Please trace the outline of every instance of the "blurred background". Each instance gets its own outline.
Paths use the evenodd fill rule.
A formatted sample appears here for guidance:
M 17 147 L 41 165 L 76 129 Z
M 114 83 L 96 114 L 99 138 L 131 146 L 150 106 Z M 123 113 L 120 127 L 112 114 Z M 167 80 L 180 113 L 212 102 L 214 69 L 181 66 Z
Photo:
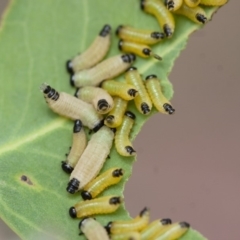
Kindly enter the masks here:
M 240 158 L 240 130 L 239 126 L 240 120 L 240 65 L 240 34 L 238 30 L 240 2 L 231 0 L 227 5 L 220 9 L 210 22 L 201 30 L 196 32 L 191 36 L 186 48 L 177 60 L 169 78 L 174 86 L 175 93 L 172 103 L 176 110 L 175 115 L 171 116 L 155 115 L 146 123 L 134 143 L 138 156 L 133 169 L 133 174 L 125 189 L 125 200 L 127 208 L 133 217 L 145 206 L 150 207 L 152 220 L 157 218 L 170 217 L 174 221 L 187 221 L 197 230 L 209 239 L 226 240 L 240 240 L 239 224 L 240 214 Z M 0 240 L 8 239 L 15 240 L 19 239 L 0 219 Z M 7 5 L 8 0 L 0 0 L 0 15 Z

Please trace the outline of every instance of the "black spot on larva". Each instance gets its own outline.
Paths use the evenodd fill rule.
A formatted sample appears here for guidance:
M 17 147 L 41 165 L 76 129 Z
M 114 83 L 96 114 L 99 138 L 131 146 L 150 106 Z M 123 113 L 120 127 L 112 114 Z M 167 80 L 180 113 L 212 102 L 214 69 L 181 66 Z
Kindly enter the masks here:
M 137 152 L 130 146 L 126 146 L 125 148 L 127 152 L 131 155 L 135 152 Z
M 105 25 L 104 26 L 100 32 L 99 35 L 103 37 L 106 37 L 111 31 L 111 26 L 107 24 Z
M 135 97 L 138 92 L 137 90 L 133 89 L 129 89 L 127 93 L 131 96 L 134 97 Z
M 111 232 L 111 228 L 112 224 L 111 220 L 105 227 L 106 230 L 109 235 Z
M 81 194 L 81 195 L 84 200 L 88 200 L 92 199 L 92 196 L 90 192 L 86 191 L 82 191 Z
M 65 172 L 69 174 L 73 171 L 73 167 L 71 166 L 67 163 L 63 161 L 62 160 L 62 165 L 61 166 L 64 172 Z
M 157 39 L 164 39 L 165 35 L 164 33 L 158 32 L 152 32 L 151 35 L 152 38 Z
M 116 33 L 117 36 L 123 27 L 123 25 L 119 25 L 117 28 L 115 33 Z
M 166 37 L 170 37 L 173 33 L 171 29 L 168 25 L 169 24 L 165 24 L 163 27 L 164 32 L 166 36 Z
M 207 18 L 203 15 L 199 13 L 196 14 L 196 19 L 200 22 L 204 24 L 207 20 Z
M 122 48 L 123 40 L 121 38 L 118 43 L 118 47 L 121 52 Z
M 93 132 L 97 132 L 104 124 L 104 119 L 100 121 L 92 130 Z
M 140 218 L 141 217 L 148 211 L 148 208 L 146 207 L 142 210 L 141 211 L 139 214 Z
M 167 225 L 172 223 L 171 219 L 167 218 L 166 219 L 162 219 L 159 221 L 163 224 L 161 225 Z
M 146 114 L 150 112 L 150 109 L 148 105 L 147 106 L 147 102 L 146 104 L 145 102 L 141 104 L 141 107 L 143 114 Z
M 151 54 L 151 50 L 148 48 L 144 48 L 142 51 L 143 54 L 149 56 Z
M 174 110 L 173 107 L 169 104 L 165 103 L 163 106 L 163 107 L 167 113 L 168 112 L 170 115 L 173 114 L 175 112 L 175 108 Z
M 183 228 L 189 228 L 190 226 L 190 224 L 186 222 L 180 222 L 179 225 Z
M 73 130 L 74 133 L 76 133 L 80 132 L 82 128 L 82 124 L 81 120 L 75 120 Z
M 78 98 L 78 92 L 80 88 L 77 88 L 74 94 L 75 97 Z
M 73 69 L 71 65 L 71 60 L 68 60 L 66 63 L 66 68 L 67 72 L 71 75 L 74 73 Z
M 121 56 L 121 57 L 123 61 L 124 62 L 128 63 L 132 63 L 136 58 L 137 57 L 133 54 L 125 54 Z
M 29 185 L 33 185 L 32 181 L 30 180 L 31 179 L 26 176 L 27 175 L 22 175 L 20 179 L 22 181 Z
M 121 169 L 116 169 L 112 172 L 112 176 L 115 177 L 119 177 L 123 175 L 123 170 Z
M 157 76 L 153 74 L 151 75 L 149 75 L 144 79 L 147 80 L 154 78 L 157 78 Z
M 121 198 L 119 197 L 112 197 L 111 199 L 110 197 L 109 203 L 112 205 L 120 204 L 121 202 Z
M 70 85 L 74 87 L 75 86 L 74 79 L 74 74 L 73 74 L 71 75 L 70 76 Z
M 75 208 L 73 207 L 72 206 L 69 210 L 69 214 L 72 218 L 76 218 L 77 217 L 77 213 Z
M 144 7 L 145 0 L 141 0 L 140 5 L 141 9 L 144 10 L 145 6 Z
M 75 179 L 77 178 L 72 178 L 69 182 L 67 187 L 66 189 L 69 193 L 74 194 L 78 189 L 80 184 L 79 180 Z
M 125 113 L 125 117 L 126 116 L 134 120 L 136 118 L 135 114 L 130 111 L 126 111 Z

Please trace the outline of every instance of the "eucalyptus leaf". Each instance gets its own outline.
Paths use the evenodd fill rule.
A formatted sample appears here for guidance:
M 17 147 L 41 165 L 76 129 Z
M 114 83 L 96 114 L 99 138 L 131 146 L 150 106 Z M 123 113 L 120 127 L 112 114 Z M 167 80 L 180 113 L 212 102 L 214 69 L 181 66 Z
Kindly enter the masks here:
M 109 23 L 113 28 L 111 49 L 107 57 L 120 53 L 117 46 L 118 40 L 114 33 L 114 29 L 121 24 L 159 31 L 159 26 L 155 18 L 142 12 L 139 6 L 139 1 L 103 0 L 73 0 L 69 1 L 63 0 L 12 0 L 8 10 L 2 22 L 0 37 L 0 72 L 1 76 L 0 87 L 2 91 L 0 105 L 1 116 L 0 120 L 2 132 L 0 140 L 0 158 L 1 166 L 0 189 L 0 217 L 23 239 L 84 239 L 83 235 L 78 237 L 78 220 L 71 219 L 68 213 L 68 209 L 81 199 L 79 193 L 73 196 L 65 192 L 69 177 L 61 170 L 60 163 L 64 159 L 72 138 L 72 122 L 57 115 L 48 108 L 38 87 L 45 81 L 58 90 L 73 94 L 75 90 L 69 85 L 69 77 L 65 68 L 65 62 L 80 52 L 84 51 L 92 42 L 104 24 Z M 154 59 L 137 59 L 136 65 L 144 77 L 150 74 L 157 74 L 161 79 L 165 95 L 170 99 L 173 94 L 172 86 L 167 77 L 173 65 L 174 61 L 185 47 L 190 33 L 202 27 L 181 16 L 175 16 L 176 24 L 176 30 L 173 37 L 153 47 L 155 52 L 164 58 L 161 62 Z M 126 158 L 119 156 L 113 148 L 109 158 L 101 171 L 103 171 L 111 167 L 122 167 L 125 172 L 124 181 L 117 185 L 106 190 L 102 195 L 122 195 L 124 185 L 131 174 L 134 158 Z M 105 225 L 108 221 L 119 219 L 130 219 L 129 213 L 122 206 L 115 214 L 96 216 L 100 222 Z M 138 113 L 131 103 L 130 108 L 136 115 L 136 123 L 133 130 L 132 139 L 134 139 L 144 123 L 149 118 Z M 205 238 L 195 231 L 191 229 L 181 240 L 201 240 Z M 215 10 L 215 8 L 206 8 L 209 17 Z M 23 181 L 23 176 L 27 177 L 28 181 Z

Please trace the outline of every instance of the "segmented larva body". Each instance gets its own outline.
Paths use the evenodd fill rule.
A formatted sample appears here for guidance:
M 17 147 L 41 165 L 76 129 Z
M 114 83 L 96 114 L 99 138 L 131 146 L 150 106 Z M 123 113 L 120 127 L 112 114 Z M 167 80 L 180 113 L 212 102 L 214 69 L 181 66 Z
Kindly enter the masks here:
M 188 7 L 184 2 L 181 7 L 174 13 L 182 15 L 188 18 L 192 21 L 199 24 L 203 24 L 207 22 L 207 17 L 205 12 L 204 9 L 199 6 L 192 8 Z
M 74 123 L 73 131 L 73 135 L 72 146 L 70 151 L 65 162 L 64 160 L 62 163 L 62 169 L 67 173 L 71 173 L 73 170 L 78 161 L 87 145 L 87 140 L 86 135 L 84 129 L 80 120 L 76 120 Z
M 95 39 L 88 49 L 71 60 L 67 61 L 66 65 L 68 72 L 72 74 L 72 73 L 77 72 L 81 70 L 89 68 L 95 65 L 102 60 L 107 53 L 110 47 L 111 27 L 110 25 L 104 25 L 104 26 L 97 37 Z
M 67 187 L 67 191 L 72 194 L 81 189 L 93 179 L 94 179 L 101 169 L 104 163 L 110 152 L 112 145 L 114 134 L 112 130 L 105 126 L 103 126 L 97 133 L 93 134 L 85 150 L 78 161 L 78 162 L 71 174 L 69 182 Z
M 168 226 L 172 223 L 171 219 L 159 219 L 152 222 L 143 229 L 140 234 L 141 234 L 141 240 L 146 240 L 153 239 L 153 236 L 160 233 L 160 231 L 163 231 L 164 233 L 164 229 L 166 230 Z
M 178 239 L 186 233 L 189 229 L 190 225 L 188 223 L 184 222 L 178 222 L 180 223 L 175 223 L 168 226 L 166 231 L 162 232 L 158 233 L 160 234 L 155 235 L 153 239 L 158 240 L 173 240 Z
M 134 86 L 125 82 L 120 82 L 113 80 L 107 80 L 102 82 L 101 87 L 105 90 L 112 96 L 118 96 L 127 101 L 132 100 L 138 93 L 138 92 Z
M 132 112 L 128 111 L 124 115 L 122 123 L 117 129 L 115 137 L 115 146 L 117 151 L 120 155 L 128 157 L 130 156 L 134 156 L 136 155 L 136 151 L 133 149 L 132 144 L 129 139 L 129 135 L 135 121 L 135 116 Z
M 94 131 L 96 131 L 103 126 L 103 120 L 102 122 L 103 117 L 97 113 L 93 106 L 71 95 L 64 92 L 58 92 L 47 84 L 42 84 L 41 89 L 48 105 L 52 110 L 54 112 L 65 117 L 73 120 L 77 120 L 79 119 L 81 120 L 83 125 L 86 126 Z
M 123 116 L 127 108 L 128 102 L 119 97 L 114 97 L 114 105 L 113 109 L 109 112 L 108 116 L 105 118 L 104 123 L 107 126 L 113 128 L 115 128 L 121 125 L 122 124 Z
M 86 102 L 91 103 L 99 114 L 105 114 L 109 112 L 113 107 L 113 100 L 109 93 L 103 89 L 98 87 L 89 86 L 85 86 L 77 90 L 75 94 L 76 97 Z
M 146 208 L 144 208 L 137 217 L 131 220 L 109 222 L 105 228 L 107 229 L 108 233 L 113 234 L 118 234 L 126 232 L 139 231 L 146 227 L 149 221 L 149 210 Z
M 79 228 L 81 231 L 85 236 L 88 240 L 110 240 L 109 236 L 108 235 L 106 230 L 99 222 L 92 218 L 84 218 L 79 224 Z
M 183 2 L 183 0 L 166 0 L 165 3 L 165 4 L 169 11 L 173 11 L 173 12 L 180 8 Z
M 73 218 L 81 218 L 93 215 L 100 214 L 106 214 L 114 212 L 118 209 L 123 200 L 121 197 L 117 196 L 105 196 L 103 197 L 102 197 L 90 200 L 82 201 L 79 202 L 69 209 L 69 215 Z
M 150 113 L 152 107 L 152 103 L 145 87 L 141 77 L 139 73 L 135 67 L 130 67 L 132 68 L 129 68 L 125 75 L 125 80 L 126 78 L 127 83 L 134 85 L 137 90 L 138 90 L 138 94 L 134 99 L 135 105 L 137 109 L 140 113 L 145 114 L 145 115 Z
M 229 1 L 227 0 L 200 0 L 200 4 L 206 5 L 209 6 L 221 6 L 227 3 Z
M 86 185 L 81 193 L 82 198 L 85 200 L 89 200 L 96 197 L 98 195 L 110 186 L 117 184 L 122 178 L 123 176 L 123 170 L 118 168 L 111 168 L 100 175 L 96 178 L 94 179 Z
M 141 236 L 140 233 L 135 231 L 135 232 L 133 231 L 131 232 L 122 233 L 116 234 L 111 234 L 111 240 L 141 240 Z
M 184 0 L 184 2 L 187 6 L 192 8 L 196 7 L 200 4 L 200 0 Z
M 107 59 L 101 62 L 94 67 L 92 68 L 81 71 L 71 76 L 70 81 L 71 85 L 78 87 L 89 86 L 97 86 L 104 80 L 111 79 L 117 76 L 122 73 L 128 68 L 132 65 L 136 58 L 134 54 L 125 54 L 123 55 L 118 55 Z
M 129 41 L 126 41 L 120 40 L 118 45 L 119 49 L 120 50 L 127 53 L 133 53 L 139 56 L 144 58 L 153 57 L 158 60 L 162 60 L 162 58 L 158 55 L 152 52 L 152 51 L 149 46 L 148 46 L 144 44 L 137 43 Z
M 162 1 L 158 0 L 141 0 L 141 6 L 142 10 L 155 16 L 157 19 L 167 38 L 170 38 L 173 34 L 175 27 L 175 23 L 174 18 L 171 12 L 169 11 L 168 10 Z
M 159 112 L 167 114 L 173 114 L 175 111 L 170 103 L 163 94 L 162 91 L 160 83 L 160 80 L 156 78 L 158 77 L 155 75 L 150 75 L 146 77 L 146 81 L 145 84 L 149 95 L 154 105 Z
M 138 29 L 128 26 L 124 26 L 120 25 L 117 29 L 116 34 L 119 38 L 124 40 L 139 43 L 146 44 L 150 45 L 155 44 L 163 40 L 165 36 L 164 33 L 153 31 L 148 30 Z

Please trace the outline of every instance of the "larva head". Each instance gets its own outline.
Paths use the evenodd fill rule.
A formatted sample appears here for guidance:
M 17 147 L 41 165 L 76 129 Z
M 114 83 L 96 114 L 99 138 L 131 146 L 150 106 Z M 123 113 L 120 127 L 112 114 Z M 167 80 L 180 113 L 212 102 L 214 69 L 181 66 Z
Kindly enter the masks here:
M 164 39 L 165 38 L 165 34 L 160 32 L 152 32 L 151 35 L 152 38 L 155 39 Z
M 149 80 L 153 78 L 157 78 L 157 76 L 153 74 L 149 75 L 145 78 L 145 80 Z
M 126 111 L 125 113 L 125 117 L 126 116 L 134 120 L 135 120 L 136 117 L 135 114 L 130 111 Z
M 165 4 L 169 11 L 175 10 L 174 9 L 174 4 L 175 6 L 174 1 L 171 0 L 167 0 Z
M 119 25 L 116 30 L 116 32 L 115 32 L 117 36 L 118 36 L 120 32 L 123 27 L 123 25 Z
M 75 120 L 73 129 L 73 133 L 77 133 L 81 131 L 83 125 L 82 124 L 81 120 Z
M 86 223 L 90 221 L 94 219 L 89 217 L 85 217 L 80 221 L 78 226 L 81 231 L 82 227 L 84 227 L 85 224 L 88 224 Z
M 123 176 L 123 169 L 119 168 L 121 169 L 116 169 L 112 172 L 112 176 L 115 177 L 119 177 Z
M 115 118 L 114 115 L 108 115 L 105 119 L 106 122 L 111 125 L 113 123 Z
M 145 6 L 145 0 L 141 0 L 140 5 L 141 9 L 144 10 Z
M 181 222 L 178 224 L 182 227 L 180 228 L 190 228 L 190 224 L 186 222 Z
M 143 102 L 141 105 L 141 109 L 143 114 L 145 114 L 145 115 L 150 113 L 150 108 L 147 103 Z
M 49 98 L 56 101 L 59 97 L 59 93 L 53 88 L 45 83 L 40 86 L 40 90 L 44 93 L 45 97 Z
M 171 115 L 172 114 L 176 111 L 175 110 L 170 104 L 166 103 L 163 105 L 163 107 L 167 113 Z
M 92 196 L 90 192 L 86 191 L 82 191 L 81 194 L 82 198 L 85 200 L 91 200 L 92 198 Z
M 168 24 L 165 24 L 163 27 L 164 32 L 167 38 L 170 38 L 172 36 L 173 32 L 173 31 L 169 26 Z
M 78 189 L 80 184 L 79 180 L 75 179 L 77 178 L 72 178 L 69 182 L 67 187 L 66 189 L 69 193 L 74 194 Z
M 122 49 L 123 41 L 121 38 L 118 43 L 118 48 L 121 52 Z
M 142 210 L 141 211 L 139 214 L 140 217 L 147 216 L 149 216 L 149 209 L 146 207 Z
M 72 218 L 76 218 L 77 217 L 77 213 L 75 208 L 73 207 L 72 206 L 69 210 L 69 214 Z
M 134 71 L 138 69 L 137 68 L 132 66 L 126 70 L 126 72 L 130 71 Z
M 103 125 L 104 127 L 104 119 L 102 120 L 98 123 L 97 123 L 93 129 L 92 130 L 93 132 L 97 132 Z
M 172 223 L 171 219 L 167 218 L 165 219 L 161 219 L 160 221 L 162 225 L 167 225 Z
M 70 85 L 74 87 L 75 87 L 74 76 L 74 74 L 71 74 L 70 77 Z
M 104 227 L 109 235 L 110 234 L 111 234 L 112 221 L 109 221 L 111 222 L 107 222 L 109 223 Z
M 98 108 L 97 110 L 98 112 L 103 114 L 106 113 L 107 110 L 111 108 L 111 107 L 107 101 L 106 99 L 100 99 L 97 104 L 97 108 Z
M 111 30 L 111 26 L 107 24 L 105 25 L 104 26 L 101 31 L 100 30 L 99 36 L 105 37 L 110 34 Z
M 71 166 L 67 163 L 63 161 L 62 162 L 62 166 L 61 164 L 63 171 L 64 171 L 69 174 L 71 174 L 72 170 L 73 172 L 73 167 Z
M 134 54 L 125 54 L 121 56 L 123 62 L 127 63 L 131 63 L 135 61 L 136 57 Z
M 71 60 L 68 60 L 66 63 L 66 68 L 67 72 L 71 75 L 74 74 L 73 67 L 72 69 L 72 64 Z
M 125 148 L 127 152 L 128 153 L 133 156 L 136 155 L 136 151 L 131 147 L 133 146 L 125 146 Z
M 112 205 L 118 205 L 122 203 L 122 198 L 120 197 L 113 197 L 109 199 L 109 204 Z
M 138 93 L 139 92 L 135 89 L 129 89 L 127 93 L 128 93 L 128 95 L 132 97 L 136 97 Z
M 148 48 L 143 48 L 142 53 L 147 56 L 151 56 L 150 55 L 152 51 Z
M 205 22 L 206 24 L 207 18 L 207 17 L 202 14 L 198 13 L 196 15 L 196 19 L 200 22 L 204 24 Z

